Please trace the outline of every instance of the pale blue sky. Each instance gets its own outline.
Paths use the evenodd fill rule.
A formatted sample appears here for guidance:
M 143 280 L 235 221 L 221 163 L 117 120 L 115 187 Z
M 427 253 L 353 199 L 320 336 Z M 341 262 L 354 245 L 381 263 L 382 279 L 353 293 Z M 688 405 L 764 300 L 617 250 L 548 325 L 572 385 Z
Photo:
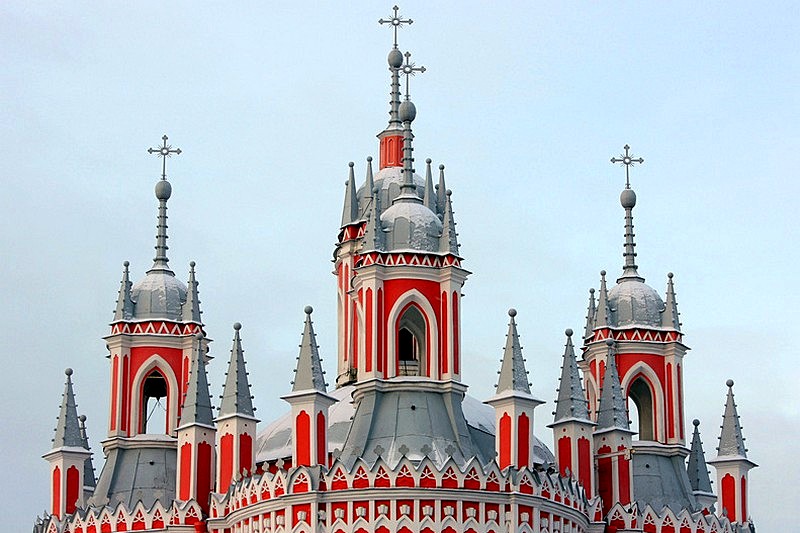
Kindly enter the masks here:
M 798 32 L 800 13 L 795 3 L 693 2 L 532 2 L 460 3 L 403 2 L 401 11 L 416 21 L 400 33 L 400 45 L 429 70 L 413 80 L 415 153 L 420 170 L 425 156 L 446 165 L 468 278 L 463 305 L 464 379 L 478 399 L 489 397 L 504 340 L 508 307 L 515 307 L 535 394 L 549 402 L 537 411 L 537 433 L 547 443 L 565 328 L 583 329 L 588 291 L 604 267 L 615 279 L 622 265 L 623 213 L 618 201 L 625 173 L 608 162 L 627 143 L 647 161 L 631 175 L 639 200 L 634 212 L 641 274 L 663 294 L 667 272 L 673 271 L 689 352 L 685 366 L 686 422 L 699 417 L 708 456 L 714 455 L 727 379 L 732 377 L 751 457 L 762 466 L 751 473 L 752 514 L 762 531 L 783 531 L 776 514 L 796 506 L 785 488 L 800 483 L 796 458 L 800 415 L 797 399 L 797 212 L 800 124 Z M 189 260 L 196 260 L 205 322 L 214 341 L 209 375 L 215 395 L 220 392 L 235 320 L 240 322 L 259 416 L 267 422 L 283 412 L 306 304 L 315 306 L 315 326 L 329 375 L 335 360 L 335 288 L 330 259 L 338 228 L 348 161 L 355 161 L 359 180 L 387 119 L 389 31 L 376 21 L 391 14 L 391 3 L 33 2 L 10 0 L 0 5 L 0 85 L 4 99 L 1 124 L 3 175 L 0 286 L 6 384 L 0 397 L 9 414 L 0 442 L 3 498 L 9 530 L 27 530 L 48 499 L 47 465 L 39 456 L 48 450 L 63 387 L 63 367 L 73 366 L 79 410 L 87 415 L 98 474 L 107 413 L 107 355 L 102 339 L 113 311 L 123 260 L 130 260 L 134 280 L 141 277 L 153 258 L 156 206 L 152 188 L 160 172 L 159 162 L 145 152 L 166 133 L 185 153 L 170 161 L 169 252 L 172 268 L 185 280 Z

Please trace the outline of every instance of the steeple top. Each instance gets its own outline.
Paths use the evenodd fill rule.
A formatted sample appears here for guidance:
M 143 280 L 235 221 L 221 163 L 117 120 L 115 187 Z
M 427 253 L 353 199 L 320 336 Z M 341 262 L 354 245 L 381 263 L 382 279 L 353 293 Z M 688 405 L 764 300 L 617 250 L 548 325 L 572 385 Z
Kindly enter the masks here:
M 409 101 L 410 95 L 410 91 L 409 78 L 415 76 L 417 72 L 424 73 L 427 69 L 423 66 L 417 67 L 414 62 L 410 62 L 411 52 L 407 51 L 404 53 L 405 61 L 400 68 L 401 72 L 406 78 L 405 95 L 405 99 Z
M 734 381 L 729 379 L 725 382 L 728 389 L 725 408 L 719 441 L 718 456 L 739 456 L 743 458 L 747 458 L 747 449 L 745 448 L 743 436 L 733 392 Z
M 293 392 L 308 391 L 314 391 L 323 393 L 327 392 L 326 384 L 324 378 L 324 373 L 322 369 L 321 360 L 311 317 L 314 309 L 310 306 L 305 306 L 304 311 L 306 316 L 305 319 L 304 327 L 293 385 Z
M 510 318 L 508 329 L 506 344 L 504 351 L 496 392 L 499 395 L 505 392 L 514 392 L 530 394 L 530 386 L 521 347 L 515 319 L 517 312 L 513 307 L 507 311 Z
M 399 8 L 396 4 L 393 8 L 393 15 L 387 19 L 382 18 L 378 21 L 380 25 L 389 24 L 393 31 L 393 49 L 397 49 L 398 47 L 397 39 L 398 31 L 404 25 L 409 25 L 413 24 L 413 20 L 409 19 L 404 19 L 398 12 Z M 396 69 L 399 65 L 395 65 Z
M 554 415 L 554 419 L 556 423 L 563 420 L 574 419 L 590 421 L 587 403 L 573 346 L 572 337 L 574 333 L 572 329 L 565 329 L 566 339 L 562 369 Z
M 234 334 L 230 358 L 219 411 L 218 418 L 240 415 L 253 418 L 255 409 L 252 404 L 252 398 L 246 368 L 240 333 L 242 325 L 237 322 L 233 324 Z
M 60 411 L 53 441 L 53 448 L 68 447 L 83 447 L 84 442 L 81 434 L 80 425 L 71 377 L 73 373 L 72 368 L 66 368 L 64 372 L 66 376 L 64 392 Z
M 642 157 L 634 158 L 630 151 L 630 147 L 627 143 L 623 148 L 625 152 L 618 157 L 613 157 L 609 160 L 613 163 L 619 163 L 625 166 L 626 172 L 626 190 L 630 190 L 630 185 L 629 172 L 630 168 L 636 164 L 641 164 L 645 161 Z M 635 194 L 633 197 L 633 202 L 635 205 Z M 623 207 L 627 207 L 624 202 L 623 203 Z M 629 206 L 633 208 L 633 205 Z
M 179 148 L 172 148 L 172 145 L 167 145 L 168 137 L 165 133 L 162 138 L 162 146 L 155 148 L 148 148 L 148 154 L 157 154 L 162 160 L 162 181 L 166 181 L 166 160 L 174 154 L 179 156 L 183 151 Z M 160 194 L 158 186 L 156 189 L 156 195 L 158 199 L 162 199 Z M 169 192 L 166 192 L 166 198 L 163 199 L 168 199 L 169 197 Z M 169 186 L 161 190 L 165 189 L 169 190 Z
M 630 168 L 636 164 L 640 164 L 644 162 L 643 157 L 635 158 L 630 152 L 630 146 L 626 144 L 624 147 L 624 154 L 610 159 L 611 163 L 619 163 L 625 167 L 626 171 L 626 185 L 620 196 L 620 202 L 625 211 L 625 231 L 624 260 L 623 273 L 618 282 L 628 279 L 644 282 L 644 279 L 639 276 L 635 259 L 636 256 L 635 249 L 636 244 L 634 239 L 632 210 L 636 203 L 636 194 L 630 187 Z
M 159 202 L 157 233 L 156 253 L 153 266 L 150 270 L 161 270 L 170 272 L 166 253 L 168 249 L 167 242 L 167 201 L 171 196 L 172 188 L 170 183 L 166 179 L 166 160 L 174 154 L 178 155 L 182 153 L 181 148 L 173 148 L 172 145 L 167 144 L 168 136 L 164 135 L 162 138 L 162 146 L 148 149 L 148 154 L 155 154 L 162 159 L 162 171 L 161 180 L 156 184 L 155 191 L 155 195 Z

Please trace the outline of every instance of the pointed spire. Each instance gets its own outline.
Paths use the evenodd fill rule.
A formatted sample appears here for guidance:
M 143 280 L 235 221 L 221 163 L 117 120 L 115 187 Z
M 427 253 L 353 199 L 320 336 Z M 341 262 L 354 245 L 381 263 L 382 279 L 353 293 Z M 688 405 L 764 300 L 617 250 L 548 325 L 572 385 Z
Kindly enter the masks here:
M 607 339 L 608 353 L 605 373 L 601 390 L 601 394 L 597 416 L 598 430 L 611 429 L 619 429 L 630 431 L 626 400 L 621 389 L 620 377 L 617 370 L 613 339 Z
M 679 314 L 677 308 L 676 298 L 673 281 L 673 273 L 669 272 L 668 275 L 668 282 L 667 286 L 665 308 L 662 317 L 662 327 L 672 328 L 680 332 L 680 327 Z
M 381 221 L 381 207 L 379 190 L 376 186 L 372 191 L 371 201 L 368 207 L 368 212 L 366 225 L 362 243 L 362 252 L 379 250 L 384 250 L 384 236 Z
M 606 282 L 606 270 L 600 271 L 601 277 L 598 300 L 595 316 L 594 327 L 597 328 L 603 328 L 609 326 L 610 311 L 608 303 L 608 294 Z
M 96 482 L 93 464 L 90 456 L 86 458 L 84 465 L 84 487 L 96 487 Z M 84 414 L 79 416 L 80 431 L 83 447 L 88 451 L 90 451 L 90 447 L 85 423 L 87 418 Z
M 693 422 L 694 428 L 690 453 L 688 459 L 687 472 L 692 490 L 696 492 L 698 491 L 708 493 L 712 492 L 711 483 L 699 431 L 699 427 L 700 421 L 696 419 Z
M 293 387 L 294 392 L 310 390 L 326 393 L 326 384 L 316 341 L 316 336 L 314 332 L 311 317 L 313 310 L 312 306 L 306 306 L 304 310 L 306 315 L 299 355 L 297 359 L 297 365 Z
M 168 263 L 167 252 L 168 248 L 167 243 L 167 200 L 170 198 L 172 190 L 171 185 L 166 179 L 162 179 L 156 185 L 155 191 L 156 197 L 159 201 L 158 215 L 157 218 L 156 255 L 154 259 L 154 264 L 149 271 L 155 271 L 159 270 L 171 273 Z
M 71 376 L 74 372 L 70 367 L 65 370 L 66 379 L 60 412 L 53 442 L 53 448 L 68 447 L 84 447 L 84 442 L 82 438 Z
M 203 332 L 198 332 L 195 337 L 197 345 L 191 364 L 189 379 L 182 409 L 179 427 L 197 424 L 213 427 L 213 416 L 208 383 L 203 354 Z
M 439 179 L 438 184 L 436 188 L 437 192 L 437 212 L 443 215 L 445 211 L 446 203 L 446 191 L 445 176 L 444 171 L 445 167 L 442 163 L 439 166 Z
M 436 214 L 437 195 L 433 185 L 431 165 L 432 161 L 429 157 L 426 160 L 426 170 L 425 187 L 423 204 Z
M 124 260 L 123 267 L 124 265 L 123 275 L 120 286 L 114 317 L 114 322 L 124 320 L 132 319 L 134 306 L 131 297 L 131 290 L 132 284 L 129 277 L 129 262 Z
M 201 324 L 201 314 L 198 288 L 199 282 L 196 281 L 195 270 L 196 263 L 191 261 L 188 281 L 187 286 L 187 297 L 186 302 L 182 304 L 182 322 L 193 322 Z
M 346 184 L 346 190 L 342 216 L 341 225 L 343 227 L 357 221 L 359 217 L 358 206 L 357 192 L 354 174 L 354 162 L 350 161 L 348 165 L 349 167 L 349 175 Z
M 559 386 L 554 421 L 558 421 L 572 418 L 590 421 L 588 407 L 572 342 L 573 329 L 568 329 L 564 332 L 567 338 L 563 358 L 562 371 Z
M 510 319 L 508 329 L 506 345 L 504 351 L 499 378 L 496 390 L 497 394 L 508 391 L 522 392 L 530 395 L 530 386 L 517 330 L 515 319 L 517 311 L 513 308 L 508 311 Z
M 452 210 L 451 197 L 452 191 L 448 190 L 446 192 L 446 201 L 444 214 L 442 222 L 443 227 L 440 242 L 440 252 L 449 253 L 458 256 L 459 250 L 459 246 L 457 240 L 457 234 L 455 230 L 455 223 Z
M 719 441 L 718 456 L 739 456 L 745 458 L 747 457 L 747 450 L 745 446 L 736 405 L 734 399 L 733 389 L 734 381 L 730 379 L 726 382 L 728 389 L 727 397 Z
M 234 415 L 243 415 L 254 418 L 254 411 L 243 352 L 240 335 L 241 324 L 237 322 L 232 326 L 235 330 L 229 363 L 218 418 Z
M 589 288 L 589 302 L 587 312 L 585 328 L 584 335 L 584 339 L 590 338 L 593 334 L 595 323 L 596 313 L 597 309 L 594 296 L 595 290 L 594 288 Z
M 399 106 L 399 116 L 403 124 L 403 137 L 402 160 L 403 166 L 402 175 L 403 177 L 400 188 L 400 194 L 395 198 L 394 202 L 405 202 L 422 203 L 422 201 L 416 193 L 416 186 L 413 178 L 415 169 L 413 167 L 413 136 L 411 125 L 416 116 L 416 108 L 412 101 L 407 97 Z
M 367 162 L 367 167 L 365 179 L 364 192 L 364 197 L 372 197 L 374 186 L 375 188 L 374 181 L 372 163 L 373 159 L 372 156 L 368 156 L 366 160 Z M 362 205 L 360 213 L 362 218 L 366 218 L 366 214 L 369 208 L 369 205 Z M 367 202 L 362 202 L 363 204 Z
M 620 198 L 621 204 L 625 210 L 625 242 L 623 255 L 624 259 L 623 273 L 618 282 L 625 279 L 644 281 L 643 277 L 639 276 L 635 259 L 636 255 L 635 250 L 635 236 L 633 222 L 632 210 L 636 203 L 636 193 L 631 189 L 627 188 L 622 191 Z

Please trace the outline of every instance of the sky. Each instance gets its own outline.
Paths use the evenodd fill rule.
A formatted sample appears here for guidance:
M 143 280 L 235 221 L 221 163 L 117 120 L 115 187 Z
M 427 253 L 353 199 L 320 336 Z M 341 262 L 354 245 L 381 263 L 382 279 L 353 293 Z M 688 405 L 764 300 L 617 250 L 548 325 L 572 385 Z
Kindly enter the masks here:
M 715 452 L 728 378 L 732 378 L 750 458 L 761 466 L 751 472 L 751 514 L 762 531 L 785 531 L 778 514 L 797 505 L 785 487 L 799 484 L 798 450 L 797 289 L 800 141 L 800 56 L 796 52 L 800 13 L 792 2 L 771 2 L 769 9 L 752 2 L 409 2 L 400 7 L 415 23 L 399 32 L 400 47 L 428 70 L 412 79 L 411 92 L 418 111 L 413 127 L 418 171 L 426 157 L 445 165 L 468 279 L 462 304 L 464 380 L 479 400 L 491 396 L 507 327 L 507 309 L 514 306 L 535 395 L 549 402 L 536 411 L 536 434 L 547 443 L 566 328 L 583 329 L 589 287 L 597 287 L 601 268 L 614 280 L 622 267 L 624 170 L 608 161 L 627 143 L 646 161 L 630 173 L 639 200 L 634 211 L 639 271 L 662 295 L 672 271 L 688 352 L 685 361 L 686 424 L 698 417 L 708 458 Z M 315 327 L 329 376 L 335 372 L 335 284 L 330 262 L 338 230 L 349 160 L 363 182 L 366 156 L 377 157 L 377 135 L 387 123 L 391 32 L 376 21 L 392 14 L 390 2 L 34 2 L 7 0 L 0 5 L 0 59 L 2 180 L 0 240 L 0 342 L 5 378 L 0 394 L 6 422 L 0 437 L 0 513 L 10 530 L 27 530 L 48 502 L 47 463 L 39 456 L 49 450 L 67 366 L 72 367 L 79 412 L 86 414 L 95 466 L 99 475 L 109 395 L 105 342 L 125 259 L 135 281 L 152 265 L 157 203 L 152 193 L 162 165 L 145 150 L 159 144 L 163 133 L 184 153 L 170 160 L 169 253 L 171 267 L 185 281 L 190 260 L 195 260 L 206 330 L 213 341 L 209 377 L 214 395 L 220 394 L 235 321 L 239 322 L 261 426 L 288 410 L 279 397 L 288 391 L 306 306 L 313 304 Z

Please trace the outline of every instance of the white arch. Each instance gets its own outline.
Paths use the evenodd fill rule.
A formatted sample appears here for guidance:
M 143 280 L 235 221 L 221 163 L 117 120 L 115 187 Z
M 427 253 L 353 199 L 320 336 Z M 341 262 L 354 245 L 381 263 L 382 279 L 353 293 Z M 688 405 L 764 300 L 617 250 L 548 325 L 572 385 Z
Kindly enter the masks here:
M 435 378 L 438 374 L 438 324 L 434 309 L 426 297 L 416 289 L 410 289 L 397 299 L 388 314 L 387 325 L 387 372 L 386 377 L 392 377 L 397 376 L 396 354 L 396 325 L 401 313 L 410 302 L 418 305 L 426 321 L 430 336 L 426 341 L 426 348 L 429 353 L 425 356 L 430 358 L 431 377 Z
M 158 354 L 153 354 L 141 365 L 134 378 L 130 393 L 131 399 L 131 422 L 137 428 L 135 434 L 139 433 L 139 423 L 141 400 L 141 392 L 142 383 L 148 374 L 154 369 L 158 369 L 168 382 L 168 403 L 167 407 L 168 415 L 168 420 L 167 434 L 171 434 L 175 428 L 177 423 L 177 408 L 180 391 L 177 380 L 170 366 L 165 359 Z
M 622 390 L 623 390 L 627 399 L 629 395 L 629 389 L 631 385 L 639 375 L 644 376 L 649 385 L 652 387 L 654 412 L 657 429 L 655 433 L 655 439 L 662 442 L 665 431 L 665 427 L 664 396 L 661 382 L 653 369 L 646 363 L 639 361 L 630 368 L 623 377 L 621 381 Z

